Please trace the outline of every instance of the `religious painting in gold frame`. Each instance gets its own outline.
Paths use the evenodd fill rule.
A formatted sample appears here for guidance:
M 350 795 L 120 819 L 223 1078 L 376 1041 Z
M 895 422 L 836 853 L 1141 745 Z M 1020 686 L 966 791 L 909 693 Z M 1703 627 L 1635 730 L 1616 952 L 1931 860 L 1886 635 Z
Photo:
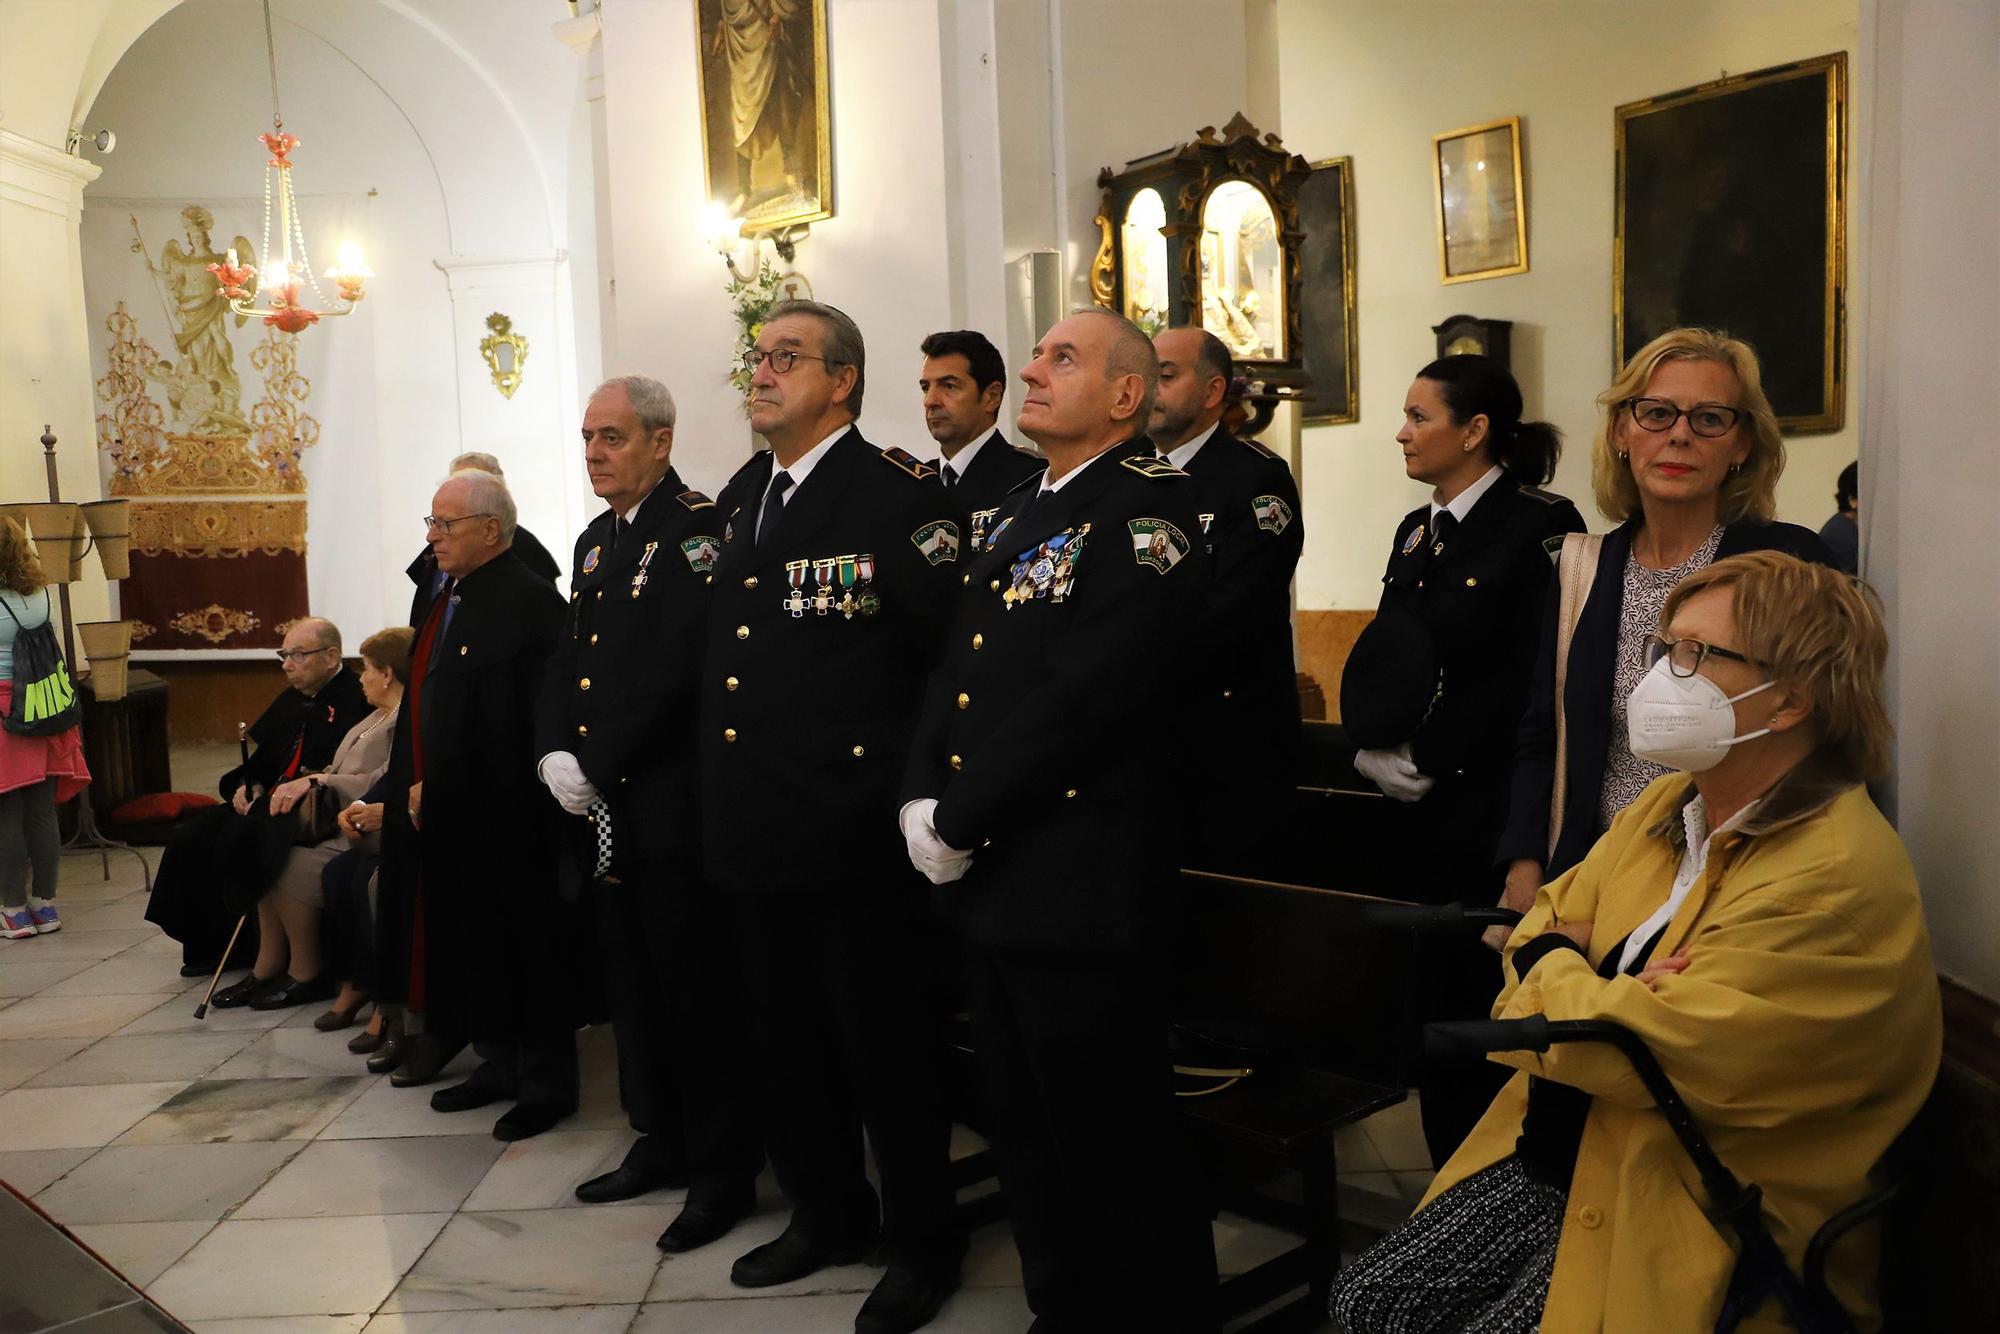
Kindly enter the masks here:
M 833 217 L 826 0 L 696 0 L 697 60 L 706 187 L 711 202 L 721 205 L 750 235 Z
M 1298 188 L 1301 278 L 1301 337 L 1303 366 L 1309 381 L 1302 419 L 1304 425 L 1350 424 L 1358 420 L 1358 362 L 1353 173 L 1351 156 L 1311 162 L 1311 171 Z
M 1519 274 L 1529 270 L 1528 235 L 1520 118 L 1515 116 L 1434 135 L 1432 172 L 1441 282 L 1448 284 Z
M 1844 422 L 1845 154 L 1846 54 L 1840 52 L 1737 75 L 1615 108 L 1614 368 L 1666 329 L 1687 325 L 1723 329 L 1750 344 L 1759 355 L 1763 386 L 1783 429 L 1800 432 L 1836 431 Z

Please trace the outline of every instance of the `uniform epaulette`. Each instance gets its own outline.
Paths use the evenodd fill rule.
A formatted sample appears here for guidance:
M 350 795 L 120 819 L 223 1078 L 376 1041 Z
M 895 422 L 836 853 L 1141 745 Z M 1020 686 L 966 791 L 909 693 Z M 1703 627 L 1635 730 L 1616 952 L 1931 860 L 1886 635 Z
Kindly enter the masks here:
M 919 480 L 939 476 L 937 468 L 917 457 L 897 447 L 887 447 L 880 450 L 881 458 L 909 475 Z
M 1164 459 L 1158 457 L 1134 456 L 1121 460 L 1122 466 L 1150 480 L 1162 480 L 1187 476 L 1187 474 Z
M 1520 493 L 1545 505 L 1554 506 L 1568 503 L 1567 498 L 1559 494 L 1547 491 L 1538 487 L 1521 485 L 1517 488 Z
M 676 498 L 687 510 L 694 511 L 714 507 L 715 503 L 711 498 L 696 490 L 688 490 L 679 494 Z
M 1257 439 L 1244 437 L 1234 437 L 1242 444 L 1254 452 L 1267 459 L 1283 462 L 1285 461 L 1279 454 Z
M 1010 443 L 1009 448 L 1019 455 L 1040 464 L 1046 465 L 1047 461 L 1046 457 L 1036 451 L 1020 445 Z

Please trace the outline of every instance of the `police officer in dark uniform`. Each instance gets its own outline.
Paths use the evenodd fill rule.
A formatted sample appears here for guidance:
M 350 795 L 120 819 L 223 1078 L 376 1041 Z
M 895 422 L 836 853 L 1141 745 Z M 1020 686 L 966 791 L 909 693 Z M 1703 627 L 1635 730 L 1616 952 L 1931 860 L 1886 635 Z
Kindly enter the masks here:
M 1005 366 L 999 352 L 983 334 L 967 329 L 930 334 L 920 345 L 925 359 L 919 381 L 927 427 L 940 448 L 939 475 L 951 496 L 965 532 L 968 553 L 982 551 L 986 532 L 1003 497 L 1019 482 L 1042 471 L 1047 462 L 1034 452 L 1009 443 L 996 424 L 1005 389 Z
M 1553 556 L 1565 534 L 1583 530 L 1583 520 L 1571 501 L 1540 489 L 1553 474 L 1561 439 L 1552 425 L 1521 421 L 1522 399 L 1511 374 L 1486 357 L 1459 355 L 1440 359 L 1421 369 L 1408 394 L 1399 441 L 1410 478 L 1433 486 L 1432 502 L 1406 515 L 1397 528 L 1376 619 L 1357 641 L 1342 678 L 1342 722 L 1359 748 L 1355 767 L 1394 800 L 1382 819 L 1384 838 L 1400 849 L 1406 880 L 1385 890 L 1425 902 L 1491 906 L 1504 876 L 1493 855 L 1505 817 L 1515 738 L 1540 637 Z M 1430 1019 L 1485 1018 L 1501 981 L 1497 957 L 1470 932 L 1429 942 Z M 1483 1112 L 1506 1073 L 1484 1061 L 1426 1071 L 1420 1084 L 1425 1135 L 1435 1162 L 1441 1165 Z
M 588 884 L 618 1045 L 622 1102 L 640 1136 L 617 1169 L 580 1184 L 575 1193 L 586 1202 L 620 1201 L 659 1187 L 689 1187 L 684 1209 L 658 1241 L 669 1252 L 686 1251 L 719 1238 L 751 1211 L 760 1154 L 740 1037 L 740 989 L 725 912 L 699 869 L 697 705 L 709 579 L 723 542 L 714 502 L 684 485 L 669 463 L 676 407 L 666 386 L 648 376 L 609 380 L 591 397 L 581 424 L 592 490 L 609 504 L 576 541 L 569 622 L 552 656 L 538 711 L 539 775 L 568 815 L 565 872 L 573 885 Z
M 1195 663 L 1208 587 L 1194 483 L 1158 457 L 1142 434 L 1159 374 L 1153 348 L 1139 328 L 1109 311 L 1082 310 L 1047 331 L 1026 370 L 1020 426 L 1049 456 L 1047 475 L 1019 485 L 999 510 L 989 550 L 970 564 L 944 662 L 927 687 L 900 816 L 911 859 L 953 902 L 967 956 L 973 1026 L 1000 1168 L 1037 1329 L 1178 1331 L 1212 1328 L 1214 1260 L 1208 1225 L 1183 1177 L 1160 976 L 1164 897 L 1178 866 L 1176 797 L 1194 781 L 1190 765 L 1175 750 L 1181 678 Z
M 1198 864 L 1243 874 L 1285 877 L 1278 851 L 1291 841 L 1301 729 L 1291 617 L 1291 583 L 1304 544 L 1298 490 L 1289 465 L 1263 444 L 1234 436 L 1221 425 L 1234 365 L 1228 350 L 1214 335 L 1193 326 L 1162 331 L 1154 340 L 1161 364 L 1161 384 L 1151 418 L 1151 439 L 1162 456 L 1194 479 L 1200 506 L 1198 517 L 1214 570 L 1204 622 L 1211 675 L 1197 687 L 1210 743 L 1199 758 L 1206 781 L 1200 812 L 1202 838 L 1193 855 Z
M 951 1185 L 937 1031 L 922 964 L 926 887 L 907 867 L 895 829 L 896 797 L 920 685 L 934 662 L 963 557 L 963 534 L 933 468 L 903 451 L 872 446 L 853 424 L 862 404 L 865 354 L 859 331 L 843 312 L 814 302 L 788 301 L 775 306 L 746 359 L 752 371 L 752 426 L 773 445 L 738 471 L 717 499 L 724 546 L 715 569 L 700 717 L 705 865 L 737 910 L 771 1159 L 794 1212 L 785 1234 L 736 1261 L 732 1282 L 763 1287 L 867 1256 L 877 1241 L 877 1201 L 863 1174 L 863 1126 L 882 1180 L 881 1244 L 889 1268 L 856 1319 L 861 1334 L 909 1331 L 927 1323 L 957 1285 L 964 1244 Z

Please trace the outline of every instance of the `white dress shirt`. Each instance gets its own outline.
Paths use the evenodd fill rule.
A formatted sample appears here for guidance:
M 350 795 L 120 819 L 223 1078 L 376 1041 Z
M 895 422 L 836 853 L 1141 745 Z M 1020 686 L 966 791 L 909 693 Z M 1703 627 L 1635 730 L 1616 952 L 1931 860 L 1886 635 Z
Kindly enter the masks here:
M 1220 425 L 1219 421 L 1197 436 L 1163 455 L 1166 460 L 1175 468 L 1185 471 L 1193 458 L 1218 430 Z
M 1630 967 L 1643 947 L 1673 918 L 1704 871 L 1714 838 L 1741 826 L 1759 804 L 1754 800 L 1714 831 L 1708 830 L 1705 798 L 1697 795 L 1682 808 L 1686 837 L 1686 846 L 1675 881 L 1665 902 L 1626 938 L 1617 970 L 1622 974 Z
M 940 458 L 940 464 L 949 464 L 956 479 L 962 480 L 972 465 L 974 459 L 980 450 L 995 439 L 1001 433 L 997 423 L 988 432 L 959 449 L 957 453 L 947 458 Z
M 1459 494 L 1449 505 L 1442 506 L 1433 501 L 1430 507 L 1430 525 L 1434 529 L 1440 512 L 1448 510 L 1457 522 L 1462 523 L 1481 497 L 1497 483 L 1504 474 L 1504 470 L 1497 464 L 1492 466 L 1476 481 Z

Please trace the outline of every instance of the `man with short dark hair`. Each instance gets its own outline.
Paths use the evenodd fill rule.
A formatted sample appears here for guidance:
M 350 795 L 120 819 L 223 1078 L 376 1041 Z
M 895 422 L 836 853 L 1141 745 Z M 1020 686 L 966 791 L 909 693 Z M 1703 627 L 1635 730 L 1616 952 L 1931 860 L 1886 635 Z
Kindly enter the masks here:
M 1820 530 L 1819 535 L 1830 553 L 1834 567 L 1850 575 L 1858 575 L 1859 555 L 1858 511 L 1858 462 L 1846 466 L 1838 477 L 1836 495 L 1836 512 Z
M 1029 1303 L 1042 1328 L 1189 1332 L 1213 1328 L 1214 1255 L 1207 1220 L 1191 1200 L 1180 1126 L 1171 1099 L 1162 976 L 1163 908 L 1179 864 L 1178 800 L 1200 777 L 1178 750 L 1181 694 L 1201 644 L 1198 627 L 1209 586 L 1192 481 L 1155 455 L 1144 434 L 1160 372 L 1153 346 L 1133 323 L 1092 308 L 1063 319 L 1045 333 L 1025 370 L 1019 428 L 1048 455 L 1047 473 L 1016 488 L 999 509 L 988 550 L 970 564 L 943 663 L 922 692 L 922 715 L 906 771 L 901 822 L 911 862 L 944 890 L 965 946 L 975 1046 Z
M 1211 869 L 1284 879 L 1273 853 L 1287 842 L 1286 825 L 1294 810 L 1301 725 L 1291 619 L 1291 584 L 1304 542 L 1298 488 L 1286 461 L 1257 441 L 1236 438 L 1221 425 L 1234 368 L 1229 350 L 1211 332 L 1182 326 L 1155 335 L 1162 377 L 1151 419 L 1151 438 L 1162 457 L 1194 478 L 1203 538 L 1212 558 L 1213 576 L 1203 620 L 1210 674 L 1200 685 L 1196 710 L 1208 742 L 1199 762 L 1206 781 L 1198 817 L 1202 832 L 1196 863 Z
M 929 334 L 920 345 L 925 359 L 919 379 L 928 430 L 940 447 L 940 476 L 964 522 L 968 553 L 983 549 L 985 532 L 1002 498 L 1014 485 L 1043 470 L 1046 462 L 1039 455 L 1009 443 L 996 424 L 1005 389 L 1005 367 L 999 352 L 984 335 L 968 329 Z
M 772 445 L 740 469 L 719 496 L 723 546 L 715 571 L 701 709 L 703 849 L 708 872 L 736 907 L 773 1167 L 794 1211 L 784 1234 L 738 1258 L 730 1278 L 741 1287 L 768 1287 L 870 1254 L 879 1228 L 876 1198 L 863 1173 L 863 1126 L 882 1181 L 879 1229 L 888 1270 L 857 1316 L 858 1334 L 903 1334 L 928 1322 L 956 1286 L 965 1243 L 951 1185 L 937 1033 L 924 975 L 925 886 L 909 872 L 894 832 L 896 788 L 908 744 L 912 700 L 937 653 L 939 633 L 962 563 L 962 532 L 933 468 L 899 449 L 877 449 L 856 428 L 866 355 L 857 328 L 842 311 L 815 302 L 782 302 L 770 312 L 750 352 L 752 427 Z

